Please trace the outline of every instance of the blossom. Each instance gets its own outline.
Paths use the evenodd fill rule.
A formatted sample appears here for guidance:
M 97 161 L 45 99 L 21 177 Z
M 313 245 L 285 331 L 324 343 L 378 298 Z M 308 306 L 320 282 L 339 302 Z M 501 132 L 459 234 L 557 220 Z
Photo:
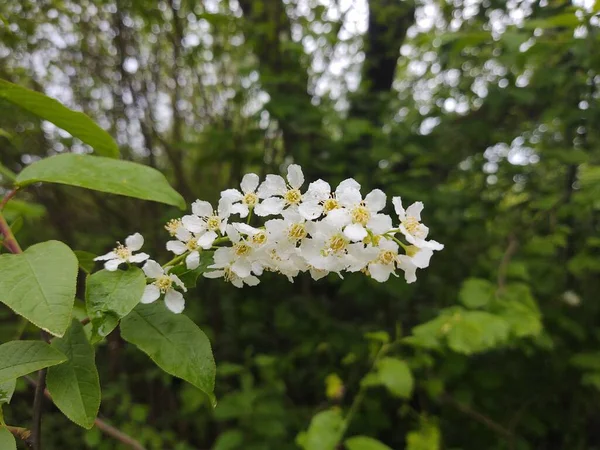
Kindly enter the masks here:
M 217 210 L 215 211 L 210 203 L 206 201 L 196 200 L 192 205 L 192 215 L 187 215 L 182 218 L 183 227 L 188 231 L 204 238 L 204 242 L 211 243 L 207 246 L 202 248 L 209 248 L 218 236 L 217 231 L 224 235 L 228 219 L 231 213 L 231 204 L 228 199 L 223 198 L 219 201 Z
M 133 252 L 140 250 L 144 243 L 144 238 L 140 233 L 136 233 L 127 237 L 124 245 L 117 243 L 117 247 L 107 254 L 94 258 L 94 261 L 106 261 L 104 265 L 105 269 L 109 271 L 116 271 L 119 266 L 124 263 L 139 263 L 143 262 L 149 258 L 149 254 L 143 253 L 133 254 Z
M 423 202 L 416 202 L 411 205 L 405 210 L 403 207 L 401 197 L 393 197 L 392 202 L 400 221 L 399 229 L 409 243 L 421 248 L 429 248 L 432 250 L 442 250 L 445 246 L 435 241 L 425 241 L 429 231 L 428 227 L 421 223 L 421 213 L 424 208 Z
M 177 291 L 175 287 L 179 288 L 185 292 L 188 291 L 182 281 L 174 274 L 169 274 L 169 268 L 163 269 L 155 260 L 148 260 L 142 268 L 147 277 L 154 280 L 152 283 L 147 285 L 140 301 L 145 304 L 152 303 L 158 299 L 163 293 L 165 304 L 168 309 L 175 313 L 181 313 L 184 309 L 185 305 L 185 301 L 181 292 Z
M 261 217 L 280 214 L 286 207 L 297 208 L 302 200 L 302 196 L 300 188 L 304 182 L 304 176 L 301 167 L 295 164 L 288 166 L 287 175 L 287 183 L 280 175 L 267 175 L 265 180 L 259 187 L 257 192 L 259 197 L 264 200 L 255 207 L 255 213 Z
M 386 282 L 391 274 L 395 275 L 396 265 L 399 261 L 399 256 L 398 252 L 399 248 L 398 244 L 389 239 L 381 239 L 377 247 L 379 252 L 376 259 L 372 260 L 368 265 L 368 274 L 374 279 L 380 282 Z
M 207 232 L 197 237 L 182 226 L 176 232 L 175 236 L 177 240 L 168 241 L 166 245 L 167 250 L 171 251 L 176 255 L 181 255 L 187 252 L 189 252 L 185 259 L 186 267 L 191 270 L 196 269 L 200 263 L 200 258 L 199 249 L 210 249 L 216 236 L 209 232 Z
M 313 220 L 336 209 L 341 208 L 338 198 L 343 191 L 350 189 L 360 190 L 360 184 L 353 179 L 349 178 L 341 182 L 332 194 L 330 185 L 325 181 L 320 179 L 314 182 L 310 183 L 305 195 L 302 203 L 299 207 L 299 213 L 308 220 Z
M 254 208 L 258 204 L 259 200 L 258 194 L 256 193 L 259 183 L 259 176 L 253 173 L 249 173 L 243 176 L 240 186 L 241 188 L 241 192 L 236 189 L 228 189 L 221 192 L 221 198 L 225 199 L 231 203 L 231 214 L 239 214 L 242 219 L 248 216 L 250 210 Z
M 344 234 L 353 241 L 361 241 L 368 236 L 369 232 L 377 235 L 384 234 L 392 228 L 392 222 L 390 216 L 378 213 L 386 206 L 386 195 L 381 190 L 377 189 L 370 192 L 363 200 L 360 191 L 355 187 L 352 186 L 342 190 L 336 197 L 342 207 L 331 211 L 325 220 L 337 226 L 345 227 Z

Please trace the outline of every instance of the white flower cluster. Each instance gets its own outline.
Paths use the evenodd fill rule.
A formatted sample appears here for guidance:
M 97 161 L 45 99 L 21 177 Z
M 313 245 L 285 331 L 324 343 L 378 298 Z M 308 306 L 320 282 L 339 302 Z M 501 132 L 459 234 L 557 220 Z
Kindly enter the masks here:
M 258 175 L 251 173 L 243 176 L 240 189 L 223 190 L 216 211 L 209 202 L 198 200 L 192 204 L 192 214 L 170 221 L 165 227 L 174 239 L 167 243 L 167 249 L 177 256 L 163 268 L 154 261 L 148 260 L 144 267 L 145 274 L 154 281 L 148 286 L 141 302 L 153 302 L 164 293 L 167 306 L 174 312 L 182 312 L 184 305 L 183 295 L 177 289 L 185 292 L 185 287 L 177 276 L 168 273 L 171 266 L 184 261 L 187 269 L 194 270 L 200 265 L 200 251 L 214 249 L 214 262 L 203 275 L 208 278 L 223 278 L 240 289 L 244 284 L 252 286 L 259 284 L 259 277 L 266 271 L 280 273 L 292 281 L 300 272 L 309 272 L 313 279 L 317 280 L 333 272 L 342 277 L 342 272 L 361 272 L 380 282 L 385 282 L 391 276 L 403 272 L 406 282 L 411 283 L 416 280 L 416 270 L 426 268 L 434 251 L 443 249 L 443 245 L 433 240 L 426 240 L 429 230 L 421 221 L 422 202 L 416 202 L 404 210 L 400 196 L 392 198 L 397 220 L 382 212 L 386 206 L 387 197 L 380 189 L 374 189 L 363 198 L 359 183 L 352 179 L 343 180 L 333 192 L 328 182 L 320 180 L 310 183 L 305 192 L 301 190 L 305 180 L 300 166 L 292 164 L 288 167 L 287 180 L 277 175 L 268 175 L 261 184 Z M 135 261 L 130 252 L 124 252 L 119 262 L 140 262 L 142 253 Z M 259 226 L 252 226 L 253 215 L 262 217 L 274 216 Z M 107 269 L 116 271 L 116 262 L 107 261 Z M 118 250 L 100 258 L 112 257 Z M 235 221 L 235 215 L 247 221 Z

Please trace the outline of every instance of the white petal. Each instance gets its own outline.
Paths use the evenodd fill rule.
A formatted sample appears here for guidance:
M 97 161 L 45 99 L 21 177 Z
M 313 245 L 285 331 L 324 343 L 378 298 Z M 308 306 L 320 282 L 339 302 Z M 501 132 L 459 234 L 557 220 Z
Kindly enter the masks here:
M 267 175 L 265 180 L 258 189 L 257 193 L 260 198 L 266 198 L 270 197 L 274 195 L 284 195 L 287 190 L 287 187 L 285 181 L 281 176 L 277 175 L 271 174 Z
M 115 252 L 113 251 L 110 252 L 104 255 L 99 256 L 95 258 L 94 257 L 94 261 L 102 261 L 107 260 L 114 259 L 118 258 Z
M 342 206 L 348 207 L 352 207 L 358 204 L 362 201 L 362 196 L 359 190 L 353 189 L 347 189 L 337 194 L 337 198 Z
M 244 282 L 249 286 L 255 286 L 259 284 L 260 280 L 255 276 L 252 275 L 247 277 L 242 280 Z
M 172 240 L 167 242 L 166 246 L 167 250 L 172 252 L 176 255 L 180 255 L 186 252 L 187 251 L 187 247 L 183 242 L 176 240 Z
M 304 176 L 302 170 L 300 166 L 296 164 L 292 164 L 288 166 L 287 175 L 287 179 L 289 183 L 292 188 L 297 189 L 301 187 L 304 182 Z
M 310 200 L 323 201 L 330 197 L 331 191 L 331 187 L 325 180 L 319 179 L 309 184 L 305 197 Z
M 365 198 L 365 204 L 368 209 L 372 212 L 377 212 L 381 210 L 386 206 L 386 202 L 387 198 L 385 193 L 378 189 L 373 189 Z
M 208 231 L 202 235 L 197 239 L 197 243 L 201 248 L 206 249 L 210 249 L 213 244 L 213 243 L 217 237 L 217 234 L 213 231 Z
M 145 253 L 139 253 L 134 255 L 133 255 L 127 260 L 131 263 L 138 263 L 146 261 L 149 257 L 149 255 Z
M 430 249 L 422 249 L 415 254 L 412 258 L 412 261 L 415 266 L 422 269 L 427 268 L 429 265 L 431 257 L 434 251 Z
M 281 198 L 271 197 L 266 199 L 255 207 L 254 211 L 257 215 L 262 217 L 270 215 L 276 215 L 281 213 L 285 206 L 285 200 Z
M 351 189 L 360 191 L 361 187 L 361 186 L 357 181 L 352 178 L 351 178 L 344 180 L 337 186 L 336 191 L 336 196 L 338 195 L 345 190 Z
M 217 271 L 204 272 L 203 275 L 204 277 L 213 279 L 223 277 L 225 273 L 225 271 L 221 270 L 215 270 Z
M 240 186 L 242 190 L 245 194 L 253 192 L 257 189 L 259 182 L 259 176 L 253 173 L 249 173 L 243 176 Z
M 412 259 L 405 255 L 399 255 L 398 259 L 399 263 L 399 267 L 404 271 L 405 279 L 407 283 L 411 283 L 417 280 L 416 271 L 417 267 L 412 263 Z
M 359 224 L 351 224 L 346 226 L 344 230 L 344 234 L 353 241 L 362 241 L 368 234 L 364 227 Z
M 228 199 L 222 198 L 219 200 L 218 207 L 218 216 L 221 218 L 227 218 L 230 216 L 231 212 L 231 203 Z
M 185 260 L 187 269 L 192 270 L 196 269 L 200 264 L 200 256 L 198 251 L 193 251 L 187 256 Z
M 125 260 L 118 258 L 120 259 L 115 259 L 109 260 L 106 262 L 104 266 L 106 270 L 111 271 L 115 271 L 118 269 L 119 265 L 126 262 Z
M 231 270 L 237 275 L 241 278 L 244 278 L 250 276 L 251 272 L 251 265 L 247 260 L 243 259 L 239 259 L 233 263 L 231 267 Z
M 207 217 L 212 215 L 213 214 L 213 210 L 212 206 L 209 202 L 200 200 L 196 200 L 192 205 L 192 212 L 196 215 L 202 217 Z
M 393 197 L 392 200 L 396 214 L 399 216 L 400 220 L 404 220 L 406 217 L 406 212 L 402 205 L 402 202 L 401 197 Z
M 186 228 L 182 227 L 178 227 L 176 231 L 175 236 L 178 240 L 185 242 L 189 241 L 193 236 L 192 235 Z
M 406 212 L 407 216 L 413 217 L 420 221 L 421 219 L 421 213 L 424 208 L 424 206 L 422 202 L 415 202 L 407 208 Z
M 177 275 L 173 274 L 169 274 L 169 277 L 175 285 L 182 289 L 185 292 L 187 292 L 187 289 L 182 281 Z
M 392 221 L 391 217 L 385 214 L 377 214 L 372 216 L 367 225 L 367 226 L 374 234 L 379 235 L 384 234 L 389 231 L 392 227 Z
M 227 226 L 226 231 L 227 236 L 228 236 L 233 243 L 238 243 L 241 239 L 241 237 L 237 229 L 231 224 Z
M 230 279 L 231 284 L 235 286 L 237 288 L 243 288 L 243 283 L 241 279 L 235 277 Z
M 200 233 L 206 229 L 206 223 L 197 216 L 193 215 L 187 215 L 182 218 L 182 222 L 184 227 L 189 231 L 193 233 Z
M 125 241 L 125 244 L 131 251 L 135 251 L 140 250 L 144 243 L 144 239 L 143 236 L 139 233 L 135 233 L 135 234 L 128 236 Z
M 368 266 L 369 272 L 372 278 L 380 282 L 384 282 L 388 280 L 390 275 L 394 269 L 393 265 L 381 264 L 377 263 L 373 263 Z
M 321 216 L 323 212 L 323 207 L 317 200 L 313 201 L 304 202 L 299 206 L 298 211 L 306 220 L 313 220 Z
M 426 244 L 428 244 L 424 247 L 429 249 L 438 251 L 444 249 L 444 245 L 434 240 L 429 240 L 431 241 L 426 241 Z
M 244 218 L 248 216 L 249 213 L 249 209 L 247 205 L 242 203 L 238 203 L 231 206 L 231 214 L 239 214 L 240 218 Z
M 330 211 L 329 213 L 322 222 L 324 222 L 335 227 L 341 227 L 346 225 L 350 223 L 351 219 L 350 213 L 345 209 L 340 208 Z
M 382 238 L 384 239 L 381 239 L 378 245 L 379 248 L 385 250 L 390 250 L 394 252 L 394 253 L 398 253 L 399 248 L 398 244 L 390 239 Z
M 162 267 L 156 261 L 152 260 L 148 260 L 142 268 L 142 269 L 147 277 L 155 279 L 163 275 L 164 271 Z
M 146 304 L 152 303 L 157 300 L 160 296 L 160 291 L 158 287 L 153 284 L 150 284 L 146 286 L 142 296 L 140 300 L 141 303 Z
M 220 195 L 222 199 L 226 199 L 230 201 L 231 203 L 242 200 L 243 196 L 243 194 L 236 189 L 228 189 L 223 191 L 222 191 Z
M 260 232 L 260 230 L 244 223 L 237 223 L 237 222 L 232 224 L 240 233 L 252 236 Z
M 165 297 L 165 303 L 166 307 L 174 313 L 179 314 L 184 310 L 185 306 L 185 301 L 183 296 L 180 292 L 171 289 L 166 292 Z

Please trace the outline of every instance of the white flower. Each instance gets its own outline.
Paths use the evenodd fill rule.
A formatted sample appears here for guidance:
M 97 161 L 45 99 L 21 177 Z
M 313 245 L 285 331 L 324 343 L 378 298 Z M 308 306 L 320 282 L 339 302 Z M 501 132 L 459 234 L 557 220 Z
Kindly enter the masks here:
M 198 237 L 195 236 L 182 226 L 176 232 L 175 236 L 177 240 L 168 241 L 166 245 L 167 250 L 171 251 L 176 255 L 181 255 L 187 252 L 191 252 L 186 257 L 185 261 L 187 269 L 194 270 L 200 265 L 200 258 L 199 249 L 210 249 L 215 238 L 214 233 L 207 232 Z
M 204 248 L 210 248 L 217 237 L 217 231 L 224 235 L 227 224 L 227 220 L 231 212 L 231 204 L 228 199 L 222 198 L 219 202 L 217 211 L 214 211 L 211 204 L 205 201 L 197 200 L 192 204 L 192 215 L 187 215 L 182 218 L 182 224 L 186 230 L 204 239 L 204 242 L 210 242 L 209 246 Z
M 348 247 L 350 243 L 349 239 L 343 234 L 341 228 L 333 226 L 323 221 L 319 222 L 308 222 L 309 226 L 310 239 L 305 239 L 300 247 L 301 254 L 309 265 L 316 269 L 339 273 L 349 265 L 350 261 L 348 257 Z
M 393 197 L 392 202 L 400 221 L 399 229 L 409 243 L 421 248 L 428 248 L 432 250 L 442 250 L 445 246 L 435 241 L 425 241 L 429 231 L 428 227 L 421 223 L 421 213 L 424 207 L 422 202 L 416 202 L 411 205 L 405 210 L 402 204 L 401 197 Z
M 139 253 L 134 256 L 133 252 L 140 250 L 144 243 L 144 237 L 139 233 L 135 233 L 135 234 L 128 236 L 125 241 L 125 245 L 118 243 L 117 247 L 107 254 L 94 258 L 94 261 L 106 261 L 104 266 L 107 271 L 116 271 L 119 265 L 126 263 L 139 263 L 148 259 L 149 255 L 145 253 Z
M 302 195 L 299 189 L 304 182 L 304 176 L 299 165 L 293 164 L 288 167 L 287 174 L 287 183 L 280 175 L 267 175 L 265 180 L 258 189 L 258 195 L 263 201 L 255 207 L 255 212 L 259 217 L 279 214 L 287 207 L 297 208 L 302 200 Z
M 141 299 L 141 303 L 147 304 L 156 301 L 163 293 L 165 304 L 168 309 L 175 313 L 181 313 L 184 309 L 185 305 L 185 301 L 182 294 L 178 291 L 174 289 L 174 285 L 178 287 L 185 292 L 187 291 L 184 284 L 176 275 L 168 273 L 168 269 L 164 269 L 155 261 L 149 259 L 142 268 L 147 277 L 154 280 L 152 283 L 147 285 Z
M 341 193 L 348 189 L 360 190 L 360 184 L 353 179 L 349 178 L 341 182 L 336 189 L 335 193 L 331 193 L 330 184 L 322 180 L 318 180 L 310 184 L 303 198 L 303 202 L 299 207 L 299 213 L 308 220 L 313 220 L 318 218 L 323 214 L 327 214 L 333 210 L 341 208 L 338 198 Z
M 376 258 L 368 264 L 368 272 L 372 278 L 380 282 L 386 282 L 391 274 L 395 274 L 396 266 L 399 257 L 398 253 L 399 245 L 392 241 L 387 239 L 381 239 L 378 245 L 379 253 Z
M 344 227 L 344 234 L 353 241 L 361 241 L 369 235 L 367 230 L 376 235 L 380 235 L 385 233 L 392 228 L 392 222 L 390 216 L 377 213 L 384 208 L 386 203 L 386 196 L 381 190 L 377 189 L 370 192 L 363 201 L 360 191 L 352 186 L 338 193 L 337 199 L 342 207 L 334 210 L 329 213 L 325 220 L 334 225 Z
M 239 214 L 242 219 L 248 216 L 250 209 L 252 209 L 258 204 L 259 200 L 258 194 L 256 192 L 259 182 L 259 176 L 253 173 L 245 174 L 240 184 L 241 192 L 236 189 L 228 189 L 221 192 L 221 198 L 227 200 L 232 204 L 231 211 L 232 214 Z

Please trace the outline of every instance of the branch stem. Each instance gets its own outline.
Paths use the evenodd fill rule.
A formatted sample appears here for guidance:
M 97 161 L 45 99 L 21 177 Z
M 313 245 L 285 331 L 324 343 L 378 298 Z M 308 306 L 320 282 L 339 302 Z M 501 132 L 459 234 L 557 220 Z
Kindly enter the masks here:
M 0 232 L 4 237 L 3 245 L 12 253 L 15 254 L 22 253 L 21 247 L 15 238 L 10 227 L 0 211 Z

